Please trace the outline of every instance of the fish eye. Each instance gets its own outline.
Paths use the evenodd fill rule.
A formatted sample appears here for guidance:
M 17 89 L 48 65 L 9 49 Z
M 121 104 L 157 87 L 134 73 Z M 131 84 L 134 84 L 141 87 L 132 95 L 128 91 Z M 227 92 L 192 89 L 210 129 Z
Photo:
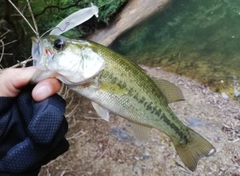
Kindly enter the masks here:
M 60 50 L 64 48 L 65 44 L 65 42 L 61 39 L 56 39 L 54 42 L 54 47 L 56 50 Z

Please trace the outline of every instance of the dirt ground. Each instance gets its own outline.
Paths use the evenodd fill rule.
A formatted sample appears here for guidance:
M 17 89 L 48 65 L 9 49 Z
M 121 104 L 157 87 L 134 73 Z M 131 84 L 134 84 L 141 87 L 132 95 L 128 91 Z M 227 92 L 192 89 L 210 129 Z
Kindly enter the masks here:
M 128 175 L 163 176 L 175 175 L 198 176 L 209 175 L 240 176 L 240 152 L 239 148 L 240 144 L 239 138 L 240 134 L 240 106 L 239 102 L 228 99 L 224 99 L 221 95 L 210 91 L 208 87 L 203 86 L 187 78 L 162 71 L 161 68 L 152 68 L 142 67 L 152 76 L 157 78 L 166 79 L 174 83 L 180 87 L 185 97 L 185 101 L 170 104 L 171 108 L 182 121 L 207 139 L 216 147 L 217 152 L 213 156 L 206 158 L 202 158 L 199 162 L 197 168 L 194 173 L 185 168 L 177 154 L 170 140 L 165 134 L 153 129 L 148 143 L 145 148 L 137 146 L 130 127 L 127 121 L 120 117 L 111 114 L 110 123 L 99 118 L 93 109 L 89 101 L 74 94 L 70 91 L 65 91 L 64 97 L 73 97 L 67 98 L 68 104 L 66 116 L 69 122 L 69 131 L 67 135 L 70 145 L 70 149 L 66 153 L 42 168 L 40 176 L 50 175 L 59 176 L 70 176 L 74 175 L 78 176 L 130 176 Z

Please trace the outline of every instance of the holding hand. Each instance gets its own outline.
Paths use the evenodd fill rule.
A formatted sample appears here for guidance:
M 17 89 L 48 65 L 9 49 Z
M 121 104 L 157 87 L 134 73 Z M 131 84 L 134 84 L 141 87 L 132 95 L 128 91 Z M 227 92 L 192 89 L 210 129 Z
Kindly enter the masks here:
M 60 96 L 55 93 L 60 89 L 61 85 L 59 81 L 55 79 L 47 79 L 40 82 L 33 88 L 28 84 L 36 68 L 32 67 L 30 68 L 8 69 L 0 73 L 0 175 L 37 175 L 42 165 L 46 164 L 68 150 L 69 145 L 65 137 L 68 127 L 67 122 L 64 116 L 65 108 L 66 105 L 64 100 Z
M 4 72 L 0 74 L 0 96 L 13 97 L 17 96 L 20 91 L 22 87 L 26 86 L 29 82 L 35 71 L 37 70 L 36 67 L 28 67 L 26 68 L 20 68 L 14 69 L 16 68 L 10 68 L 3 71 Z M 36 101 L 41 101 L 52 95 L 56 93 L 60 90 L 61 86 L 61 84 L 58 80 L 53 78 L 49 78 L 38 83 L 34 88 L 32 92 L 33 99 Z

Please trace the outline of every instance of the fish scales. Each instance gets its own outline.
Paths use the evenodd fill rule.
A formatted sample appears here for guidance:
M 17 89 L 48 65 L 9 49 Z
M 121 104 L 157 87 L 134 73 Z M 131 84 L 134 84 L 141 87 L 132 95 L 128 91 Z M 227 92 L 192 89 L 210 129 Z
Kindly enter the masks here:
M 171 139 L 177 152 L 185 165 L 193 172 L 196 168 L 198 160 L 204 156 L 209 156 L 215 153 L 215 149 L 209 142 L 194 131 L 183 124 L 176 116 L 167 104 L 172 102 L 182 100 L 183 98 L 181 90 L 171 83 L 164 80 L 154 80 L 147 76 L 141 68 L 127 59 L 111 50 L 99 44 L 90 41 L 70 39 L 60 36 L 48 36 L 38 41 L 33 39 L 33 54 L 37 59 L 37 66 L 39 69 L 31 80 L 36 82 L 49 77 L 55 77 L 63 82 L 71 89 L 77 92 L 81 95 L 91 100 L 94 108 L 103 119 L 108 120 L 109 116 L 108 110 L 130 121 L 136 138 L 146 140 L 152 127 L 167 134 Z
M 87 96 L 90 95 L 90 99 L 96 102 L 106 108 L 111 109 L 112 112 L 121 116 L 129 120 L 156 128 L 159 130 L 163 131 L 172 138 L 176 140 L 183 140 L 187 143 L 186 138 L 182 131 L 187 132 L 186 128 L 184 129 L 181 121 L 178 120 L 174 113 L 168 108 L 166 99 L 163 98 L 164 96 L 152 80 L 142 72 L 140 68 L 116 53 L 112 52 L 111 53 L 107 53 L 100 49 L 102 46 L 95 43 L 90 42 L 92 46 L 97 45 L 92 49 L 101 54 L 106 61 L 106 65 L 104 70 L 103 70 L 99 79 L 99 83 L 101 86 L 101 82 L 109 82 L 118 85 L 121 89 L 126 89 L 125 93 L 119 95 L 117 91 L 112 94 L 107 93 L 110 90 L 93 90 L 97 92 L 94 93 L 95 97 L 93 97 L 93 93 L 87 89 L 87 92 L 83 95 Z M 78 93 L 83 94 L 84 88 Z M 111 108 L 108 107 L 111 103 Z M 166 110 L 161 107 L 167 108 Z

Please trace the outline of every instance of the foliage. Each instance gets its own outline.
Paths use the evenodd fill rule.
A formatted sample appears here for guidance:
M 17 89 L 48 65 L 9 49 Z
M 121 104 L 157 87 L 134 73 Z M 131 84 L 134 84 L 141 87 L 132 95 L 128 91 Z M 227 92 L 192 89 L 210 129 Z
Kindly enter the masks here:
M 103 27 L 107 25 L 111 19 L 118 10 L 127 0 L 63 0 L 40 0 L 36 1 L 34 0 L 30 0 L 32 10 L 38 26 L 40 35 L 57 25 L 61 20 L 65 18 L 72 13 L 82 8 L 89 7 L 92 1 L 96 6 L 100 6 L 99 11 L 99 18 L 93 17 L 88 21 L 76 28 L 71 30 L 64 35 L 71 37 L 78 38 L 93 32 L 97 28 Z M 14 45 L 10 45 L 4 49 L 13 55 L 9 56 L 4 55 L 1 63 L 7 67 L 14 64 L 19 60 L 23 60 L 27 59 L 30 55 L 31 42 L 30 38 L 35 35 L 20 15 L 16 11 L 10 3 L 6 0 L 2 0 L 0 8 L 0 36 L 6 32 L 6 31 L 10 31 L 3 42 L 7 43 L 11 41 L 18 40 Z M 26 0 L 11 0 L 32 24 L 31 12 L 28 9 L 27 5 Z
M 32 1 L 33 10 L 35 15 L 37 18 L 37 22 L 42 33 L 55 26 L 63 19 L 72 13 L 80 9 L 87 7 L 89 7 L 91 2 L 98 7 L 99 7 L 99 16 L 97 19 L 94 17 L 89 21 L 88 21 L 84 24 L 80 25 L 83 26 L 77 29 L 84 30 L 88 29 L 85 33 L 88 33 L 89 29 L 89 28 L 95 27 L 94 28 L 98 27 L 98 24 L 102 24 L 103 23 L 108 24 L 110 18 L 119 8 L 126 0 L 93 0 L 72 0 L 68 1 L 64 0 L 57 0 L 59 1 L 54 0 L 48 1 L 41 0 L 37 1 Z M 78 36 L 82 36 L 85 32 L 85 31 L 81 31 L 77 34 L 76 33 L 76 29 L 74 34 L 71 30 L 71 35 L 76 37 L 76 35 Z M 21 0 L 24 5 L 25 1 L 26 0 Z
M 108 23 L 110 19 L 111 15 L 115 14 L 121 5 L 122 5 L 127 1 L 125 0 L 117 0 L 119 1 L 113 0 L 93 0 L 93 3 L 97 5 L 98 6 L 100 11 L 99 12 L 99 16 L 98 21 L 101 21 L 107 24 L 108 24 Z

